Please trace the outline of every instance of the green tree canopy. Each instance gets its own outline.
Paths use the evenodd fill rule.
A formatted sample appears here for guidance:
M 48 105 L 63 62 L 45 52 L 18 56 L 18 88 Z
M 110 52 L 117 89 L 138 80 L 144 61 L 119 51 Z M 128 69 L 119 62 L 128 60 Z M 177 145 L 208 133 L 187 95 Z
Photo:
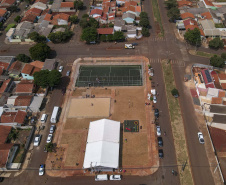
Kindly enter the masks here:
M 14 21 L 17 23 L 19 23 L 21 18 L 19 15 L 15 17 Z
M 115 27 L 114 26 L 114 24 L 110 22 L 108 26 L 109 26 L 109 28 Z
M 148 28 L 149 26 L 149 22 L 148 18 L 143 18 L 141 19 L 140 20 L 139 25 L 143 27 L 144 27 Z
M 31 58 L 28 56 L 24 54 L 18 54 L 16 57 L 16 59 L 22 62 L 27 63 L 31 62 Z
M 48 76 L 48 83 L 50 87 L 52 87 L 59 84 L 60 82 L 60 78 L 61 80 L 62 74 L 57 70 L 51 70 Z
M 111 34 L 109 35 L 107 35 L 107 41 L 111 42 L 114 41 L 113 35 Z
M 221 54 L 221 59 L 222 57 L 225 61 L 226 59 L 226 53 L 225 52 Z
M 209 47 L 213 49 L 220 49 L 218 48 L 223 49 L 224 47 L 224 42 L 219 38 L 215 38 L 209 42 Z
M 30 48 L 29 51 L 30 55 L 33 60 L 37 60 L 44 61 L 49 55 L 51 51 L 50 47 L 47 44 L 43 43 L 37 43 L 37 44 Z
M 78 18 L 79 17 L 75 15 L 71 15 L 69 18 L 69 21 L 75 24 L 77 24 L 79 20 Z
M 143 27 L 141 32 L 144 37 L 149 37 L 150 35 L 149 30 L 150 29 Z
M 74 1 L 74 6 L 76 10 L 82 10 L 83 8 L 83 2 L 79 0 L 75 0 L 77 1 Z
M 140 19 L 147 18 L 148 20 L 148 14 L 147 13 L 142 11 L 140 14 Z
M 88 22 L 90 27 L 98 28 L 99 27 L 99 23 L 96 19 L 92 18 L 91 19 L 90 17 Z
M 176 0 L 167 0 L 169 1 L 165 1 L 165 4 L 168 10 L 175 7 L 178 7 L 178 4 Z
M 107 36 L 106 35 L 102 35 L 101 34 L 100 39 L 102 42 L 106 42 L 107 40 Z
M 96 28 L 90 27 L 83 29 L 81 37 L 81 40 L 86 41 L 88 43 L 90 43 L 92 41 L 96 41 L 97 39 L 97 32 Z
M 16 24 L 12 23 L 10 25 L 9 23 L 5 29 L 6 32 L 8 32 L 10 28 L 15 28 L 16 26 Z
M 178 97 L 179 95 L 179 94 L 178 90 L 174 88 L 171 92 L 171 93 L 174 97 Z
M 200 32 L 198 28 L 196 28 L 193 30 L 188 29 L 188 32 L 187 30 L 184 36 L 185 39 L 189 44 L 194 45 L 200 46 L 201 44 L 201 36 Z
M 92 18 L 82 18 L 80 22 L 79 23 L 80 25 L 83 29 L 88 27 L 92 27 L 97 28 L 99 27 L 99 23 L 96 19 Z
M 48 152 L 52 152 L 54 148 L 54 146 L 52 142 L 46 144 L 46 148 Z
M 60 43 L 68 41 L 71 37 L 72 37 L 73 33 L 72 31 L 67 30 L 64 32 L 60 32 L 60 31 L 53 33 L 53 32 L 49 34 L 48 38 L 54 43 Z
M 210 65 L 214 66 L 215 67 L 223 68 L 225 64 L 224 59 L 223 58 L 216 55 L 214 55 L 214 56 L 210 58 Z
M 115 33 L 114 31 L 113 39 L 116 41 L 124 41 L 125 39 L 124 33 L 121 31 L 116 31 Z
M 170 19 L 170 20 L 174 21 L 172 20 L 176 20 L 180 18 L 180 10 L 176 7 L 172 7 L 174 8 L 169 9 L 167 13 L 167 15 Z
M 36 32 L 33 32 L 29 34 L 28 37 L 35 42 L 39 43 L 44 42 L 42 43 L 46 42 L 46 37 L 41 35 L 40 34 Z
M 90 16 L 88 14 L 84 14 L 83 16 L 82 14 L 82 18 L 88 18 Z

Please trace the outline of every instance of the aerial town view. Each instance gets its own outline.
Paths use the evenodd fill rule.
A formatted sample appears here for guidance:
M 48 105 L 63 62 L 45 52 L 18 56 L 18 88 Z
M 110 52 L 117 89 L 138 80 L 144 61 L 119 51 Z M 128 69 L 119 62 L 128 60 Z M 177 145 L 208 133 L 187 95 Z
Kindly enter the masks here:
M 116 184 L 125 185 L 221 185 L 226 184 L 226 0 L 0 0 L 0 183 L 4 185 L 90 185 L 95 184 L 112 185 Z

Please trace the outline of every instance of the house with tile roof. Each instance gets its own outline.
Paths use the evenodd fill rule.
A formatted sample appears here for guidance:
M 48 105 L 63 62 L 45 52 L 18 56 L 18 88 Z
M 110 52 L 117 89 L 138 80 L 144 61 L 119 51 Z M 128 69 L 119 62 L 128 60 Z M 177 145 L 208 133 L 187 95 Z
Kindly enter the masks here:
M 0 7 L 5 8 L 7 8 L 16 4 L 16 0 L 2 0 L 0 4 Z
M 125 22 L 129 24 L 133 24 L 133 23 L 135 19 L 135 14 L 129 13 L 124 13 L 122 16 L 122 18 Z
M 15 86 L 15 84 L 13 80 L 12 79 L 8 79 L 6 80 L 2 83 L 2 84 L 0 88 L 0 94 L 7 93 L 13 92 L 12 91 Z
M 191 13 L 186 12 L 186 13 L 181 14 L 181 17 L 183 20 L 188 19 L 195 19 L 195 16 Z
M 0 17 L 5 17 L 7 13 L 7 9 L 3 8 L 0 8 Z
M 15 61 L 10 67 L 8 71 L 9 76 L 16 79 L 20 77 L 21 71 L 23 67 L 23 63 L 19 61 Z
M 48 7 L 46 3 L 39 1 L 40 2 L 35 2 L 32 6 L 31 4 L 31 9 L 34 8 L 41 10 L 49 9 L 48 8 Z
M 213 20 L 213 18 L 210 12 L 203 12 L 205 13 L 201 13 L 202 20 L 203 19 Z
M 25 64 L 21 72 L 21 74 L 23 78 L 28 80 L 32 80 L 34 79 L 33 75 L 34 73 L 39 71 L 43 68 L 44 62 L 36 61 L 32 62 L 28 64 Z
M 99 9 L 93 9 L 92 11 L 91 9 L 90 16 L 90 17 L 97 18 L 101 17 L 103 13 L 103 10 Z
M 204 4 L 206 8 L 210 8 L 214 7 L 213 3 L 211 1 L 207 0 L 201 0 Z
M 51 23 L 54 25 L 68 25 L 69 23 L 69 17 L 71 17 L 67 14 L 63 13 L 58 13 L 60 14 L 56 14 L 52 19 Z
M 7 126 L 20 126 L 24 125 L 27 121 L 27 113 L 26 111 L 22 111 L 18 110 L 18 111 L 7 112 L 3 112 L 3 114 L 1 116 L 0 121 L 0 125 Z
M 112 28 L 98 28 L 97 31 L 99 35 L 109 35 L 114 34 L 114 29 Z
M 8 139 L 8 137 L 12 129 L 12 127 L 10 126 L 0 126 L 0 144 L 2 144 L 7 143 Z
M 28 94 L 33 94 L 34 89 L 34 85 L 32 80 L 22 80 L 16 85 L 15 94 L 26 94 L 30 95 Z
M 188 8 L 192 7 L 192 2 L 191 1 L 187 1 L 183 0 L 181 1 L 177 1 L 178 5 L 178 7 L 179 9 L 183 7 L 184 9 L 184 7 Z
M 27 106 L 28 107 L 31 103 L 33 96 L 31 95 L 20 95 L 18 96 L 10 96 L 7 101 L 7 105 L 11 105 L 15 107 L 25 107 L 25 109 L 24 109 L 25 111 Z

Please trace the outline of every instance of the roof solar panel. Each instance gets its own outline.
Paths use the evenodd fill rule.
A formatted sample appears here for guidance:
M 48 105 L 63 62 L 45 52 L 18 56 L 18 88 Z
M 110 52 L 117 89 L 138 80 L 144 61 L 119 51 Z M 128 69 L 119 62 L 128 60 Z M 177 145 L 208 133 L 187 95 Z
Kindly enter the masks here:
M 208 83 L 212 82 L 212 79 L 210 75 L 209 70 L 205 70 L 205 73 Z

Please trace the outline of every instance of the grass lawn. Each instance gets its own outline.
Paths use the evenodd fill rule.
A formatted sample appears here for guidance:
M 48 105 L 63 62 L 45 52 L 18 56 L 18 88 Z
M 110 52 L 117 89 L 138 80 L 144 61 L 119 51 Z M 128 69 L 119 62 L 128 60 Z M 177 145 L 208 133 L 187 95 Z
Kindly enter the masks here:
M 197 50 L 196 55 L 204 57 L 210 58 L 216 54 L 210 53 L 199 51 L 198 52 Z
M 152 0 L 152 4 L 154 16 L 160 27 L 161 31 L 161 35 L 163 38 L 164 34 L 164 31 L 161 19 L 161 16 L 158 3 L 158 0 Z
M 13 163 L 20 163 L 21 161 L 22 156 L 24 152 L 24 148 L 20 146 L 21 147 L 17 150 L 16 155 L 13 161 Z
M 188 167 L 189 163 L 189 160 L 185 137 L 183 121 L 180 108 L 179 99 L 174 98 L 171 93 L 171 90 L 176 87 L 174 79 L 173 70 L 172 72 L 171 63 L 167 64 L 167 60 L 163 60 L 165 61 L 162 61 L 162 65 L 164 76 L 164 78 L 169 109 L 171 122 L 172 129 L 174 140 L 176 155 L 177 161 L 177 165 L 183 165 L 187 160 L 187 166 L 186 166 L 184 171 L 183 172 L 181 167 L 178 168 L 180 177 L 180 180 L 182 184 L 193 184 L 193 181 L 191 173 L 190 167 Z

